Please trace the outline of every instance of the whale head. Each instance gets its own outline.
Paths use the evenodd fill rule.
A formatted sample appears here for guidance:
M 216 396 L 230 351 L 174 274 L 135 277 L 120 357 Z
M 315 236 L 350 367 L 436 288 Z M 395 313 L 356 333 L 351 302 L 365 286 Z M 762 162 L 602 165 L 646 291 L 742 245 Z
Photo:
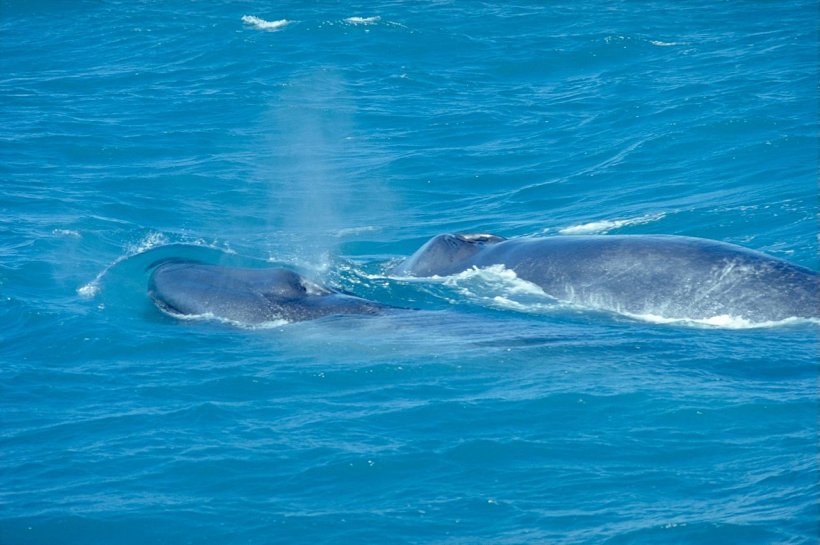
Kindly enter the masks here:
M 439 276 L 446 276 L 460 272 L 470 267 L 472 258 L 485 247 L 507 240 L 502 237 L 491 234 L 442 234 L 432 238 L 411 256 L 392 270 L 391 274 L 398 276 L 414 276 L 418 277 Z
M 232 269 L 185 260 L 170 260 L 155 266 L 149 282 L 149 295 L 160 309 L 169 314 L 181 316 L 211 315 L 240 322 L 253 323 L 283 318 L 290 319 L 305 306 L 305 302 L 321 299 L 333 295 L 331 291 L 308 280 L 295 272 L 285 269 Z

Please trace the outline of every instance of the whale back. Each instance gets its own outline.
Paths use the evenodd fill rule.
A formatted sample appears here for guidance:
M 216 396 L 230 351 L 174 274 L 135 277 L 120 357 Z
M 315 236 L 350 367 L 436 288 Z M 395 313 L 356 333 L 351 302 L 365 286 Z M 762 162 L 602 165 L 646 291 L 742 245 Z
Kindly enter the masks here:
M 789 318 L 820 318 L 820 278 L 815 272 L 759 252 L 719 241 L 670 235 L 607 235 L 506 239 L 486 234 L 475 239 L 462 235 L 441 235 L 432 239 L 404 262 L 394 269 L 394 274 L 420 277 L 453 275 L 473 267 L 479 268 L 500 265 L 514 272 L 520 279 L 536 284 L 550 297 L 568 303 L 633 315 L 649 315 L 672 319 L 711 319 L 719 317 L 739 318 L 752 322 L 780 321 Z
M 445 276 L 457 273 L 470 267 L 471 260 L 482 250 L 487 247 L 506 240 L 502 237 L 491 234 L 442 234 L 432 238 L 411 256 L 392 270 L 391 274 L 398 276 L 417 276 L 421 277 L 438 276 Z
M 494 247 L 473 259 L 475 267 L 502 264 L 516 273 L 519 278 L 537 284 L 549 295 L 559 300 L 627 314 L 650 315 L 674 319 L 709 319 L 722 316 L 738 317 L 753 322 L 777 321 L 792 318 L 820 318 L 820 278 L 814 271 L 759 252 L 728 243 L 691 237 L 663 235 L 603 235 L 599 236 L 572 236 L 514 240 Z

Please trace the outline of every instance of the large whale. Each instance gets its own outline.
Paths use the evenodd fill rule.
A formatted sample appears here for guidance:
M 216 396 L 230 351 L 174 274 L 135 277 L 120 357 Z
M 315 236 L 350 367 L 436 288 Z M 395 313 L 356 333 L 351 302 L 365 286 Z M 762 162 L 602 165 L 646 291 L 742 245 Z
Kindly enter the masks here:
M 257 269 L 224 267 L 183 260 L 167 260 L 148 267 L 153 269 L 149 282 L 148 294 L 162 311 L 173 316 L 202 316 L 246 324 L 256 324 L 280 320 L 299 321 L 313 319 L 329 315 L 350 314 L 377 314 L 390 307 L 323 287 L 288 269 L 278 268 Z
M 444 234 L 433 238 L 391 271 L 391 275 L 421 277 L 452 275 L 470 269 L 502 265 L 522 279 L 538 285 L 546 294 L 560 301 L 633 315 L 650 315 L 672 319 L 706 319 L 729 316 L 755 322 L 779 321 L 790 318 L 820 318 L 820 277 L 812 270 L 733 244 L 697 238 L 667 235 L 603 235 L 508 239 L 490 234 Z

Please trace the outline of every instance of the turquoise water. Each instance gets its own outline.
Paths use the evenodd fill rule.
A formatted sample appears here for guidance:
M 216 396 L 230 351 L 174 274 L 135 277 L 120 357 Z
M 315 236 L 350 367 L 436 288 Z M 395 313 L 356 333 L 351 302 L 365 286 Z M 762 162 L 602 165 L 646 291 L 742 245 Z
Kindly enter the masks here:
M 801 322 L 754 327 L 730 317 L 718 324 L 665 323 L 555 305 L 504 274 L 475 274 L 425 283 L 391 278 L 384 271 L 436 233 L 488 231 L 507 236 L 568 236 L 586 233 L 664 233 L 722 239 L 818 270 L 818 8 L 816 2 L 415 2 L 351 3 L 34 2 L 3 0 L 0 10 L 0 536 L 1 544 L 307 543 L 816 544 L 820 494 L 818 458 L 818 325 Z M 146 296 L 147 266 L 159 258 L 181 256 L 234 265 L 288 265 L 323 283 L 380 301 L 423 309 L 419 312 L 243 328 L 207 321 L 178 321 L 160 313 Z

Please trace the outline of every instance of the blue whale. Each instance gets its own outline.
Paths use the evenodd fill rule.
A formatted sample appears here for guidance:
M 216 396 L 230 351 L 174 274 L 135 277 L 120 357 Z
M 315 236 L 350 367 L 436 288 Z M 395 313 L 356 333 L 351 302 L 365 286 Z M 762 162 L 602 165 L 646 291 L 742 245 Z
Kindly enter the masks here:
M 282 268 L 261 269 L 224 267 L 191 261 L 170 260 L 149 266 L 153 269 L 149 282 L 148 293 L 158 308 L 168 314 L 179 317 L 201 316 L 245 324 L 256 324 L 280 320 L 293 321 L 308 320 L 330 315 L 353 314 L 377 314 L 390 307 L 323 287 L 290 270 Z
M 452 275 L 470 269 L 501 265 L 515 272 L 519 278 L 537 285 L 548 295 L 560 301 L 631 315 L 651 315 L 672 319 L 692 320 L 729 316 L 757 323 L 784 320 L 790 318 L 820 318 L 820 277 L 812 270 L 733 244 L 697 238 L 667 235 L 603 235 L 508 239 L 490 234 L 443 234 L 433 238 L 390 272 L 397 276 L 427 277 Z

